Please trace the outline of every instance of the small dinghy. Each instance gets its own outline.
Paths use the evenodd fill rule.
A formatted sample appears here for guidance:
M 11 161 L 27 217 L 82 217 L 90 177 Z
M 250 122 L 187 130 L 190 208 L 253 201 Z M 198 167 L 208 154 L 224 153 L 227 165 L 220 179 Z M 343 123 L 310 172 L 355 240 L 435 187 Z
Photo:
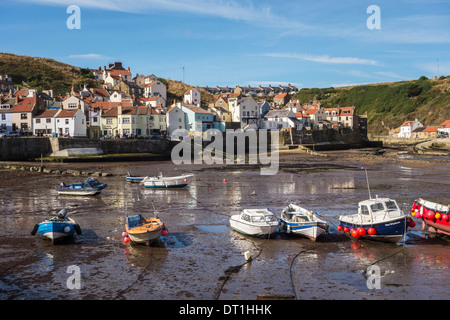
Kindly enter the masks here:
M 282 210 L 280 219 L 281 229 L 289 233 L 300 235 L 308 238 L 314 241 L 323 234 L 329 232 L 329 227 L 326 222 L 317 217 L 317 214 L 313 212 L 301 207 L 294 204 L 290 204 Z
M 246 235 L 262 237 L 266 237 L 273 233 L 278 227 L 278 221 L 274 214 L 267 209 L 244 209 L 240 214 L 236 215 L 232 215 L 229 220 L 231 228 L 238 232 Z
M 31 234 L 34 235 L 38 233 L 44 237 L 51 239 L 54 243 L 57 240 L 73 236 L 74 234 L 81 235 L 82 232 L 80 226 L 72 219 L 66 216 L 67 210 L 64 208 L 59 212 L 57 216 L 49 218 L 44 221 L 40 223 L 35 225 L 34 229 L 32 230 Z
M 159 217 L 153 217 L 146 220 L 142 215 L 138 215 L 130 216 L 126 218 L 126 233 L 130 240 L 135 243 L 149 245 L 156 240 L 162 235 L 160 234 L 167 235 L 167 228 L 164 224 Z
M 169 177 L 165 177 L 161 174 L 160 176 L 152 177 L 147 177 L 140 182 L 143 183 L 146 188 L 181 188 L 187 186 L 193 177 L 193 175 L 192 174 L 188 174 L 179 176 Z
M 146 177 L 142 176 L 132 176 L 129 172 L 126 177 L 125 175 L 125 180 L 128 182 L 135 183 L 139 183 L 143 181 Z
M 90 177 L 81 183 L 77 183 L 66 185 L 63 181 L 56 189 L 59 195 L 66 195 L 87 196 L 91 196 L 99 194 L 103 189 L 107 187 L 107 184 L 99 182 L 97 179 Z

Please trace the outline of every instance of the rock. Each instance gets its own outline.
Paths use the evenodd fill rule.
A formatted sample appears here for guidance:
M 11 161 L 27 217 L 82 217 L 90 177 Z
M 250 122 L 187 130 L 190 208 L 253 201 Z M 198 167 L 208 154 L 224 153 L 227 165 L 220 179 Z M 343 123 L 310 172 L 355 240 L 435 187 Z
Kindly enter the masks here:
M 100 174 L 102 175 L 100 176 L 105 177 L 112 176 L 112 174 L 110 173 L 104 173 L 106 172 Z

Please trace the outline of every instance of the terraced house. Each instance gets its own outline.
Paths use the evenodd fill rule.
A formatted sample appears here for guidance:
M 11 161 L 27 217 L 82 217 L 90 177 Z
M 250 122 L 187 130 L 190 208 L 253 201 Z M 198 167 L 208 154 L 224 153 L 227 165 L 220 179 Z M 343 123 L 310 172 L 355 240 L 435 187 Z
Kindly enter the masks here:
M 136 106 L 124 108 L 121 104 L 116 107 L 113 107 L 101 115 L 101 130 L 103 135 L 114 137 L 150 136 L 150 134 L 149 113 L 150 115 L 149 107 L 141 106 Z

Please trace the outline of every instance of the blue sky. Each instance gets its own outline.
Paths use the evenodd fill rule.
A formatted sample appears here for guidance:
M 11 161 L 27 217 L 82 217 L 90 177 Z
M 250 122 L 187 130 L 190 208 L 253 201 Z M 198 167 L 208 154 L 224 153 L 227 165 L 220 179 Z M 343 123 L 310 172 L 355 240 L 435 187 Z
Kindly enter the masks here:
M 0 3 L 2 39 L 1 51 L 30 56 L 46 57 L 81 67 L 98 68 L 115 61 L 122 61 L 125 67 L 130 66 L 133 76 L 137 73 L 181 80 L 184 66 L 186 83 L 200 86 L 271 85 L 291 83 L 301 87 L 323 87 L 417 79 L 421 76 L 450 75 L 450 0 L 399 0 L 395 1 L 373 0 L 330 0 L 322 1 L 282 0 L 277 1 L 257 0 L 107 0 L 99 1 L 77 0 L 17 0 Z M 66 10 L 69 5 L 79 5 L 81 12 L 81 29 L 68 30 L 66 22 L 70 15 Z M 370 30 L 366 23 L 371 14 L 366 11 L 371 4 L 380 7 L 380 30 Z

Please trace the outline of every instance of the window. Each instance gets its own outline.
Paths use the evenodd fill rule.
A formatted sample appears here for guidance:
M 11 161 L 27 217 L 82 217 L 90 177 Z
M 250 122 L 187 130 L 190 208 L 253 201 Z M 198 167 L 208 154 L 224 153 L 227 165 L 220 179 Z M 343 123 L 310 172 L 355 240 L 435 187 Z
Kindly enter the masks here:
M 36 119 L 36 124 L 41 123 L 40 120 L 41 119 Z
M 113 124 L 113 119 L 106 119 L 106 124 Z
M 24 131 L 28 131 L 28 123 L 21 123 L 21 130 Z
M 65 119 L 65 124 L 68 125 L 69 123 L 69 119 Z
M 123 135 L 130 135 L 131 132 L 130 129 L 123 129 Z
M 130 118 L 122 118 L 122 123 L 125 124 L 129 124 L 130 122 Z
M 98 117 L 93 117 L 93 122 L 97 122 L 98 121 Z
M 6 115 L 4 114 L 2 114 L 2 120 L 6 120 Z
M 69 132 L 69 128 L 66 127 L 65 130 L 65 134 L 68 134 Z
M 21 116 L 22 121 L 23 120 L 27 119 L 27 113 L 22 113 Z
M 361 214 L 367 215 L 369 214 L 369 210 L 368 210 L 367 206 L 363 205 L 361 207 Z
M 46 121 L 46 123 L 51 123 L 51 119 L 49 118 L 47 118 Z
M 77 108 L 77 103 L 69 103 L 68 106 L 68 108 Z
M 387 207 L 389 211 L 396 210 L 398 210 L 398 207 L 394 201 L 387 201 L 386 203 L 385 201 L 386 207 Z
M 376 204 L 372 204 L 370 207 L 372 211 L 372 212 L 376 212 L 379 211 L 384 210 L 384 207 L 382 203 L 374 203 Z

